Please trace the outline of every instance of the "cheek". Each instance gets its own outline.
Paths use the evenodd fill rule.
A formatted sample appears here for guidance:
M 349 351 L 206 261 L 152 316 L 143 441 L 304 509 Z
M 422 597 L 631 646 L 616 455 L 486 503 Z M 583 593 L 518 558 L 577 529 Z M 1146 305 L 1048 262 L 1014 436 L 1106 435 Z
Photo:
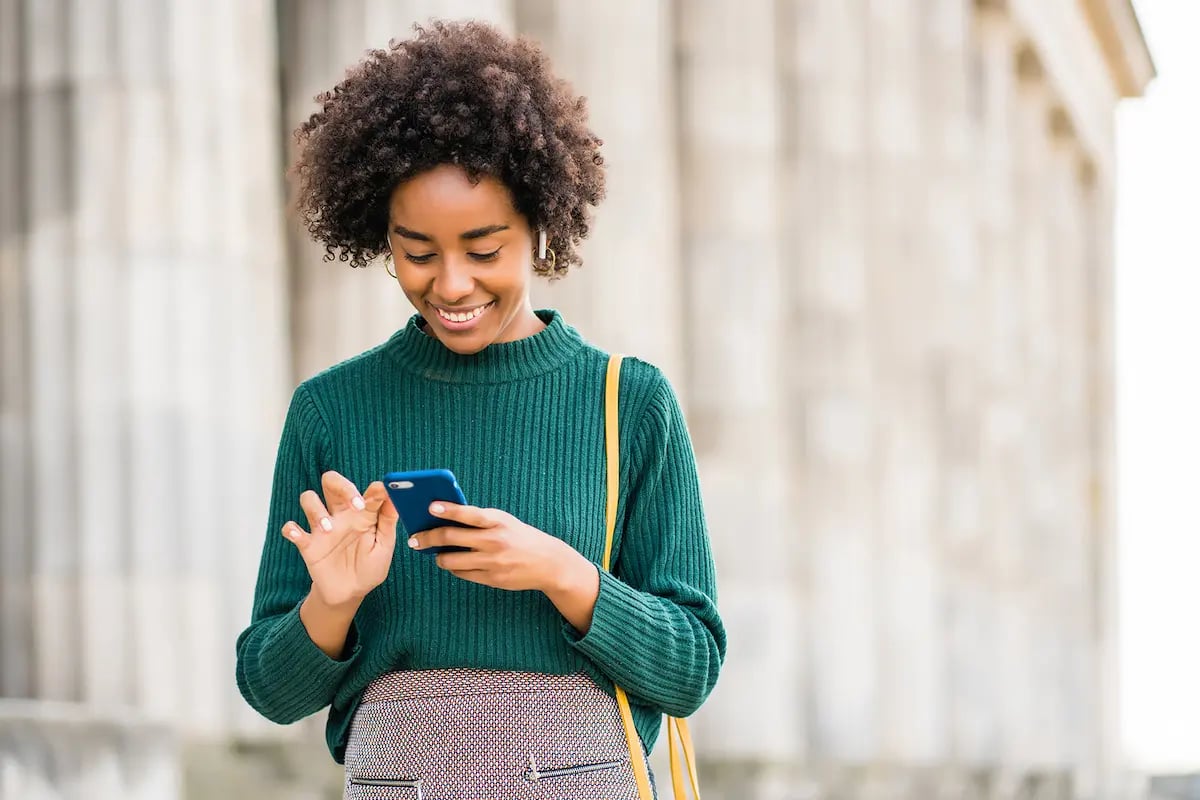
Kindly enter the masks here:
M 401 288 L 405 293 L 410 295 L 423 293 L 427 282 L 424 276 L 412 269 L 413 265 L 403 260 L 394 266 L 394 270 L 396 273 L 396 280 Z
M 493 290 L 498 293 L 502 292 L 507 295 L 523 296 L 528 289 L 532 275 L 532 266 L 529 259 L 518 256 L 496 265 L 497 269 L 493 272 L 492 283 Z
M 411 280 L 406 280 L 402 274 L 398 281 L 400 288 L 410 303 L 420 311 L 425 311 L 422 307 L 423 302 L 423 298 L 426 293 L 425 289 L 420 283 L 416 283 Z

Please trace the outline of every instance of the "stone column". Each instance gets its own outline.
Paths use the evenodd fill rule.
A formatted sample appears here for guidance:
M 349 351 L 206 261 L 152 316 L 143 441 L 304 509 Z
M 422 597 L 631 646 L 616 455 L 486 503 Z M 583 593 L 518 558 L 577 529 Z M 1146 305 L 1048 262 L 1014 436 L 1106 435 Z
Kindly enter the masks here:
M 173 119 L 181 130 L 175 146 L 185 167 L 178 172 L 174 213 L 180 280 L 175 361 L 180 366 L 175 398 L 187 423 L 182 444 L 188 468 L 179 472 L 188 496 L 182 618 L 189 629 L 178 656 L 184 665 L 205 665 L 182 709 L 194 732 L 222 732 L 239 719 L 263 725 L 230 684 L 229 636 L 246 626 L 263 538 L 266 508 L 279 432 L 290 391 L 289 284 L 286 267 L 279 131 L 275 4 L 269 0 L 174 1 L 169 17 Z M 206 215 L 221 235 L 213 236 L 196 222 L 190 196 L 208 197 Z M 209 498 L 235 522 L 213 527 Z M 198 114 L 192 94 L 210 98 Z
M 139 81 L 125 82 L 116 46 L 120 24 L 117 14 L 103 4 L 79 3 L 64 8 L 63 29 L 71 55 L 72 125 L 66 158 L 73 164 L 77 202 L 70 222 L 75 246 L 73 345 L 76 387 L 77 475 L 74 488 L 81 511 L 79 544 L 75 554 L 79 567 L 79 667 L 82 673 L 79 699 L 100 703 L 134 703 L 137 680 L 145 675 L 135 656 L 136 606 L 132 604 L 129 586 L 131 518 L 130 433 L 136 422 L 132 413 L 129 380 L 131 375 L 128 322 L 140 311 L 130 294 L 125 191 L 128 170 L 141 156 L 129 152 L 126 89 Z M 164 340 L 165 330 L 147 334 L 151 340 Z M 148 497 L 157 496 L 162 487 L 149 486 Z M 131 32 L 121 29 L 121 41 L 128 41 Z
M 25 182 L 20 193 L 26 208 L 28 229 L 21 260 L 26 300 L 25 335 L 22 342 L 29 370 L 27 387 L 29 448 L 22 468 L 28 476 L 28 528 L 7 533 L 27 538 L 32 580 L 24 586 L 32 601 L 32 640 L 26 643 L 32 654 L 32 690 L 37 696 L 59 700 L 77 700 L 81 687 L 78 563 L 76 558 L 82 539 L 77 472 L 72 440 L 75 429 L 74 402 L 77 380 L 72 324 L 77 312 L 74 290 L 77 246 L 71 224 L 77 199 L 74 166 L 74 91 L 66 32 L 67 4 L 62 2 L 26 3 L 21 7 L 23 40 L 36 44 L 22 48 L 21 79 L 28 94 L 24 110 L 23 151 Z
M 785 316 L 795 260 L 786 257 L 797 245 L 795 207 L 784 205 L 787 182 L 781 179 L 782 143 L 781 62 L 797 55 L 789 43 L 776 41 L 779 18 L 771 4 L 694 4 L 677 14 L 684 281 L 682 297 L 687 309 L 689 419 L 696 448 L 720 580 L 720 602 L 730 641 L 730 654 L 719 686 L 698 718 L 697 733 L 704 751 L 724 762 L 795 762 L 804 749 L 802 583 L 796 580 L 804 536 L 803 513 L 790 491 L 792 423 L 783 406 L 792 353 Z M 730 787 L 726 795 L 764 796 L 752 786 Z
M 1085 246 L 1084 257 L 1086 265 L 1085 356 L 1085 390 L 1087 394 L 1087 519 L 1091 561 L 1095 584 L 1089 634 L 1095 637 L 1096 662 L 1093 666 L 1100 700 L 1096 715 L 1100 769 L 1099 779 L 1101 796 L 1116 796 L 1119 788 L 1128 785 L 1121 739 L 1119 692 L 1119 651 L 1118 564 L 1119 550 L 1116 503 L 1114 301 L 1114 273 L 1115 259 L 1113 235 L 1115 193 L 1113 164 L 1114 153 L 1102 153 L 1094 168 L 1085 169 L 1081 194 Z
M 946 704 L 945 640 L 941 612 L 947 574 L 938 551 L 944 523 L 938 505 L 947 470 L 944 440 L 949 419 L 938 403 L 948 377 L 945 333 L 958 333 L 942 302 L 953 276 L 952 269 L 970 269 L 962 254 L 951 253 L 947 231 L 966 219 L 970 208 L 955 192 L 954 153 L 965 145 L 944 134 L 955 134 L 954 68 L 944 65 L 946 44 L 934 37 L 940 5 L 914 0 L 868 0 L 863 41 L 866 66 L 865 132 L 867 178 L 861 211 L 866 217 L 866 331 L 873 384 L 873 462 L 864 474 L 877 494 L 874 520 L 876 572 L 861 575 L 877 584 L 873 610 L 877 620 L 878 742 L 872 757 L 885 763 L 916 764 L 936 761 L 946 754 Z M 925 70 L 926 61 L 940 62 Z M 935 219 L 948 212 L 950 220 Z
M 874 420 L 879 405 L 870 336 L 870 237 L 864 210 L 868 202 L 868 90 L 865 57 L 867 10 L 863 4 L 826 0 L 792 3 L 796 101 L 788 127 L 796 137 L 796 156 L 787 191 L 793 205 L 787 221 L 787 281 L 785 339 L 789 344 L 784 401 L 792 431 L 789 506 L 802 514 L 792 532 L 803 544 L 804 555 L 798 578 L 804 590 L 807 654 L 805 689 L 806 735 L 808 758 L 830 762 L 871 760 L 878 750 L 882 722 L 877 577 L 878 499 L 872 473 L 876 443 Z
M 516 0 L 517 30 L 543 43 L 557 71 L 587 98 L 591 128 L 602 138 L 607 171 L 607 196 L 596 212 L 593 230 L 582 250 L 585 265 L 558 282 L 537 281 L 534 293 L 535 304 L 556 307 L 594 343 L 614 351 L 640 356 L 662 368 L 681 394 L 685 393 L 685 327 L 690 313 L 681 261 L 679 207 L 679 127 L 673 26 L 670 1 L 620 0 L 602 3 L 579 3 L 572 0 Z M 689 7 L 688 14 L 706 12 Z
M 984 303 L 979 320 L 979 352 L 981 390 L 979 458 L 980 472 L 980 514 L 984 525 L 985 605 L 989 623 L 980 645 L 982 666 L 992 690 L 983 702 L 990 725 L 973 730 L 971 722 L 956 716 L 956 741 L 969 759 L 1003 765 L 1011 760 L 1017 716 L 1025 695 L 1018 671 L 1027 654 L 1021 649 L 1013 605 L 1014 587 L 1021 572 L 1019 532 L 1023 521 L 1019 498 L 1021 470 L 1018 450 L 1022 433 L 1018 408 L 1021 389 L 1019 343 L 1022 322 L 1016 250 L 1017 200 L 1015 189 L 1016 71 L 1012 27 L 1007 15 L 991 5 L 981 4 L 977 12 L 978 66 L 979 162 L 977 235 Z
M 925 368 L 934 451 L 939 468 L 933 496 L 931 540 L 938 577 L 927 613 L 935 617 L 932 649 L 941 653 L 939 661 L 926 662 L 927 675 L 941 683 L 940 718 L 932 720 L 930 747 L 925 753 L 962 765 L 988 764 L 998 745 L 998 683 L 995 678 L 993 554 L 991 526 L 982 512 L 986 467 L 981 454 L 984 414 L 987 400 L 986 347 L 987 273 L 978 233 L 983 208 L 982 195 L 992 189 L 978 181 L 985 133 L 982 42 L 976 5 L 958 0 L 936 0 L 920 4 L 920 75 L 918 82 L 923 112 L 925 218 L 921 227 L 923 257 L 936 285 L 931 295 L 928 363 Z
M 276 140 L 277 100 L 273 84 L 274 13 L 270 2 L 126 3 L 117 8 L 116 49 L 109 63 L 124 121 L 120 130 L 121 168 L 116 174 L 125 202 L 119 212 L 128 314 L 124 340 L 127 381 L 127 466 L 120 518 L 128 562 L 129 646 L 135 658 L 132 701 L 156 718 L 183 719 L 194 732 L 216 732 L 247 712 L 230 683 L 228 642 L 247 621 L 281 409 L 286 403 L 286 282 L 283 270 Z
M 1022 320 L 1020 353 L 1024 363 L 1019 375 L 1021 382 L 1022 466 L 1020 492 L 1025 509 L 1017 540 L 1020 563 L 1019 573 L 1014 574 L 1016 592 L 1010 602 L 1028 649 L 1018 671 L 1030 691 L 1020 709 L 1016 760 L 1024 764 L 1061 765 L 1062 732 L 1055 702 L 1059 695 L 1056 635 L 1063 619 L 1053 588 L 1060 538 L 1056 516 L 1058 502 L 1053 471 L 1057 462 L 1051 437 L 1054 432 L 1051 410 L 1055 402 L 1056 384 L 1052 314 L 1053 299 L 1051 251 L 1052 233 L 1048 220 L 1049 121 L 1050 95 L 1041 60 L 1028 42 L 1019 43 L 1017 57 L 1018 82 L 1016 155 L 1017 256 L 1015 264 L 1021 287 Z
M 1057 638 L 1061 649 L 1059 687 L 1064 759 L 1073 769 L 1076 790 L 1080 796 L 1096 796 L 1098 788 L 1100 713 L 1106 700 L 1101 696 L 1096 666 L 1101 659 L 1091 622 L 1099 591 L 1093 566 L 1094 548 L 1089 517 L 1088 464 L 1090 449 L 1087 434 L 1086 356 L 1089 344 L 1086 335 L 1087 271 L 1084 217 L 1083 152 L 1072 125 L 1063 109 L 1052 108 L 1048 131 L 1051 142 L 1051 198 L 1057 302 L 1053 320 L 1059 345 L 1056 357 L 1058 386 L 1055 396 L 1055 449 L 1057 456 L 1058 533 L 1060 544 L 1055 585 L 1063 612 L 1062 629 Z
M 510 31 L 513 23 L 505 0 L 404 0 L 348 0 L 334 4 L 323 0 L 298 0 L 280 4 L 286 157 L 289 169 L 297 156 L 292 132 L 319 107 L 312 100 L 320 92 L 331 89 L 369 49 L 386 47 L 389 40 L 408 38 L 415 22 L 427 22 L 431 17 L 454 18 L 462 16 L 488 20 Z M 324 248 L 311 240 L 289 211 L 289 256 L 294 274 L 292 302 L 294 358 L 293 377 L 296 382 L 379 343 L 403 326 L 414 311 L 397 284 L 386 274 L 382 263 L 357 271 L 340 262 L 323 262 Z
M 33 656 L 33 600 L 31 595 L 32 545 L 27 533 L 32 527 L 32 480 L 27 468 L 31 454 L 29 383 L 31 371 L 27 322 L 30 311 L 26 284 L 25 251 L 33 214 L 27 195 L 28 173 L 28 111 L 34 92 L 26 84 L 26 34 L 23 3 L 0 3 L 0 185 L 11 189 L 0 193 L 0 507 L 5 511 L 0 519 L 0 643 L 0 697 L 31 697 L 35 690 L 35 666 Z

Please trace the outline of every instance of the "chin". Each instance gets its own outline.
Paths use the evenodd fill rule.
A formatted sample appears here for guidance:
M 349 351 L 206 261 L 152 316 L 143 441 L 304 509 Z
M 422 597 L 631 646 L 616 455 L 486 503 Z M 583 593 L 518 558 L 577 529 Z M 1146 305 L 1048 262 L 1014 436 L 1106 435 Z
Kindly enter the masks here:
M 444 347 L 461 355 L 470 355 L 478 353 L 491 344 L 495 338 L 495 331 L 473 331 L 468 334 L 455 334 L 447 331 L 435 322 L 427 319 L 427 327 Z
M 439 340 L 448 349 L 460 355 L 472 355 L 478 353 L 487 347 L 491 342 L 487 340 L 481 340 L 474 337 L 468 341 L 457 339 L 448 341 L 447 339 L 439 336 Z

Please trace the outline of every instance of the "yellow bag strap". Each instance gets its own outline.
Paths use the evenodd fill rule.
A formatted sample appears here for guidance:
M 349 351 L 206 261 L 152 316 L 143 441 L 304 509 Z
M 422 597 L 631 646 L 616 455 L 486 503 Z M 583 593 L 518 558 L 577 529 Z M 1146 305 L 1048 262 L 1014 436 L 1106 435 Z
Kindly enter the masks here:
M 620 480 L 618 411 L 619 407 L 619 379 L 622 356 L 613 354 L 609 359 L 606 377 L 605 404 L 606 472 L 606 539 L 602 567 L 609 572 L 616 521 Z M 686 720 L 667 716 L 667 728 L 671 776 L 675 800 L 686 800 L 686 791 L 675 740 L 678 735 L 689 776 L 694 800 L 701 800 L 699 792 L 694 748 Z M 627 694 L 621 687 L 614 687 L 640 800 L 654 800 L 649 780 L 648 762 L 643 753 L 641 742 L 635 727 Z

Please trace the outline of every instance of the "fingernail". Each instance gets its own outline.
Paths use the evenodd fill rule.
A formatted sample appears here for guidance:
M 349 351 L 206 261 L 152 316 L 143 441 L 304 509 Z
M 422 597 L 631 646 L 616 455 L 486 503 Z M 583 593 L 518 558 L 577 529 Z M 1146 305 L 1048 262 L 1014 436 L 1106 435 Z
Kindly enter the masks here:
M 361 510 L 365 510 L 365 503 L 364 499 L 360 496 L 355 496 L 352 500 L 352 504 L 356 509 Z
M 331 520 L 327 517 L 321 519 L 320 524 L 323 529 L 327 532 L 331 531 L 333 528 L 333 524 Z
M 408 546 L 411 548 L 417 548 L 419 544 L 417 537 L 413 536 L 408 539 Z
M 433 503 L 430 510 L 434 513 L 443 513 L 445 510 L 445 506 L 440 503 Z
M 291 539 L 295 540 L 300 537 L 300 531 L 294 527 L 290 527 L 287 531 L 286 535 Z

